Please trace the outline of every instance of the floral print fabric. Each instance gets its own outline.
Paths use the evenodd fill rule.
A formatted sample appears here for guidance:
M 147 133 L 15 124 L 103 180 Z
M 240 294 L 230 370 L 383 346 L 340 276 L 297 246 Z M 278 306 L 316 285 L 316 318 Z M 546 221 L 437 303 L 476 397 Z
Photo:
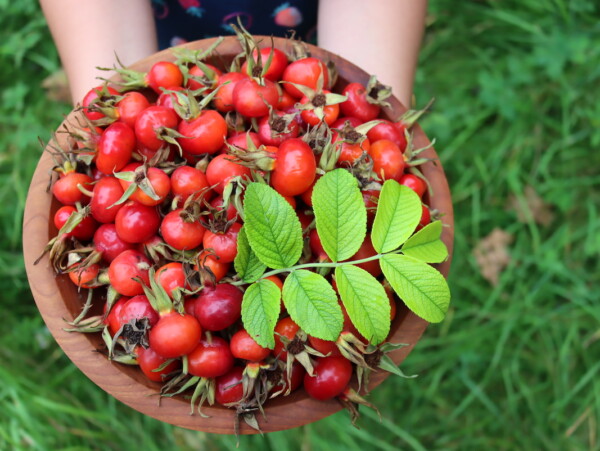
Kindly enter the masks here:
M 293 30 L 296 36 L 308 42 L 315 42 L 318 0 L 291 1 L 287 2 L 268 0 L 220 0 L 216 1 L 196 0 L 151 0 L 156 21 L 159 44 L 161 49 L 200 39 L 230 34 L 234 33 L 230 24 L 237 24 L 238 18 L 246 29 L 252 34 L 257 35 L 290 36 Z

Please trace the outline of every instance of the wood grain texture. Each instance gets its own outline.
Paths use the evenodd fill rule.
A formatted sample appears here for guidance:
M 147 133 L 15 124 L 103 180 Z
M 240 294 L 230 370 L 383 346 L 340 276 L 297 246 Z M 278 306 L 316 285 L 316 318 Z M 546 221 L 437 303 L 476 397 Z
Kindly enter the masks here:
M 44 152 L 35 171 L 28 194 L 23 227 L 23 248 L 27 272 L 32 292 L 41 315 L 57 342 L 72 361 L 99 387 L 134 409 L 158 419 L 181 427 L 215 433 L 232 434 L 235 414 L 232 410 L 216 406 L 205 406 L 202 411 L 210 417 L 191 416 L 189 402 L 180 398 L 164 398 L 158 403 L 159 384 L 148 382 L 137 368 L 111 362 L 99 351 L 105 347 L 99 334 L 84 334 L 64 332 L 65 320 L 71 320 L 77 316 L 83 303 L 83 298 L 66 276 L 55 276 L 46 257 L 34 264 L 46 244 L 56 233 L 51 218 L 59 205 L 46 190 L 49 175 L 53 162 L 48 152 Z M 336 401 L 322 402 L 311 399 L 301 390 L 287 397 L 270 400 L 265 409 L 268 421 L 256 414 L 263 432 L 288 429 L 319 420 L 338 411 L 341 407 Z M 448 185 L 441 165 L 436 161 L 425 164 L 422 169 L 432 186 L 434 195 L 429 201 L 430 206 L 443 213 L 444 228 L 442 238 L 452 256 L 454 228 L 452 204 Z M 398 306 L 398 314 L 392 326 L 391 342 L 410 345 L 395 351 L 390 356 L 399 365 L 412 350 L 428 324 L 402 306 Z M 334 62 L 340 74 L 335 89 L 340 89 L 350 81 L 368 82 L 368 74 L 338 56 L 309 45 L 309 50 L 313 56 Z M 229 37 L 218 48 L 218 56 L 212 59 L 215 64 L 225 67 L 241 49 L 236 39 Z M 161 60 L 175 60 L 169 49 L 135 63 L 131 68 L 145 71 L 154 63 Z M 393 97 L 391 107 L 384 110 L 383 116 L 395 121 L 406 109 Z M 421 128 L 414 126 L 414 142 L 417 149 L 430 144 Z M 185 44 L 186 49 L 206 49 L 215 39 L 209 39 Z M 372 374 L 371 389 L 382 383 L 388 374 L 382 371 Z M 285 39 L 274 38 L 275 47 L 288 51 L 290 44 Z M 451 258 L 437 267 L 447 276 L 450 266 Z M 240 433 L 245 434 L 257 433 L 242 422 Z M 434 149 L 430 148 L 421 156 L 438 159 Z M 76 113 L 71 113 L 64 122 L 71 121 Z M 270 44 L 270 37 L 262 41 Z M 59 141 L 64 138 L 58 133 Z

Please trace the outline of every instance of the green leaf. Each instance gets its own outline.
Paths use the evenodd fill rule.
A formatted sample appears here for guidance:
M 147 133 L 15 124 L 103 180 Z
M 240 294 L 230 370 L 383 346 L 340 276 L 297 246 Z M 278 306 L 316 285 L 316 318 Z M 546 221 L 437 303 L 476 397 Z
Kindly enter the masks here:
M 440 263 L 447 259 L 448 253 L 446 246 L 441 240 L 442 226 L 442 222 L 438 220 L 429 224 L 409 238 L 404 244 L 401 249 L 404 254 L 415 258 L 427 263 Z
M 286 268 L 294 265 L 300 258 L 303 246 L 302 233 L 300 222 L 291 205 L 278 193 L 273 188 L 261 183 L 250 183 L 246 189 L 244 201 L 245 223 L 246 232 L 249 243 L 259 260 L 271 268 L 278 269 Z
M 408 187 L 404 186 L 393 180 L 387 180 L 382 187 L 371 235 L 371 240 L 376 251 L 380 253 L 390 252 L 396 249 L 407 240 L 414 231 L 420 220 L 422 213 L 421 201 L 418 195 Z
M 404 378 L 414 378 L 418 375 L 408 375 L 401 370 L 393 361 L 388 355 L 384 354 L 381 358 L 379 365 L 379 368 L 401 377 Z
M 394 254 L 383 255 L 380 261 L 382 271 L 394 290 L 412 312 L 429 322 L 435 323 L 443 320 L 448 309 L 450 301 L 450 292 L 446 281 L 441 273 L 428 264 L 409 256 Z
M 352 322 L 359 332 L 373 344 L 377 345 L 385 340 L 389 333 L 390 327 L 390 301 L 381 283 L 365 270 L 353 265 L 346 265 L 335 268 L 335 277 L 339 294 Z
M 318 180 L 314 187 L 312 199 L 316 222 L 316 227 L 324 249 L 333 262 L 348 259 L 356 253 L 364 240 L 366 233 L 366 208 L 356 179 L 347 171 L 343 169 L 336 169 L 326 174 Z
M 325 99 L 326 105 L 331 105 L 338 104 L 344 102 L 348 99 L 348 97 L 344 95 L 333 93 L 327 93 L 329 94 L 325 94 Z
M 307 86 L 300 84 L 292 82 L 287 81 L 283 81 L 282 83 L 286 83 L 291 85 L 298 89 L 302 94 L 310 99 L 316 94 L 315 90 Z
M 111 208 L 117 205 L 119 205 L 125 203 L 137 189 L 137 185 L 135 183 L 131 183 L 124 192 L 122 196 L 113 204 L 106 208 Z M 119 174 L 115 174 L 116 178 L 121 178 L 117 175 Z
M 280 305 L 281 291 L 277 285 L 271 281 L 266 279 L 262 279 L 250 285 L 245 291 L 242 302 L 242 319 L 245 329 L 260 346 L 273 349 L 275 345 L 274 336 L 274 329 L 281 309 Z
M 336 293 L 326 279 L 318 274 L 307 270 L 298 270 L 290 272 L 283 285 L 283 302 L 293 321 L 297 323 L 306 333 L 315 337 L 332 341 L 337 339 L 343 327 L 343 315 Z
M 367 133 L 373 128 L 381 123 L 385 122 L 384 121 L 375 119 L 362 124 L 355 127 L 355 131 L 359 133 L 360 135 L 364 135 L 366 137 Z
M 249 244 L 244 225 L 238 233 L 237 242 L 237 254 L 234 261 L 234 267 L 238 275 L 244 282 L 251 283 L 259 279 L 266 269 L 266 265 L 258 259 Z

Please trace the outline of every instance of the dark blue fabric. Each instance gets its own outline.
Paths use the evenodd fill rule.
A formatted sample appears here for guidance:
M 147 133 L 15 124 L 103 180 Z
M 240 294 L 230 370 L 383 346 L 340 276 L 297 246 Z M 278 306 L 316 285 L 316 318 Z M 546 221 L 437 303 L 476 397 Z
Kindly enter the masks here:
M 199 0 L 152 0 L 156 23 L 160 49 L 191 41 L 211 37 L 233 34 L 230 23 L 237 24 L 237 18 L 240 17 L 242 24 L 252 34 L 258 35 L 289 36 L 290 30 L 294 30 L 297 36 L 308 42 L 314 42 L 316 29 L 318 0 L 306 0 L 285 2 L 273 0 L 216 0 L 211 1 Z

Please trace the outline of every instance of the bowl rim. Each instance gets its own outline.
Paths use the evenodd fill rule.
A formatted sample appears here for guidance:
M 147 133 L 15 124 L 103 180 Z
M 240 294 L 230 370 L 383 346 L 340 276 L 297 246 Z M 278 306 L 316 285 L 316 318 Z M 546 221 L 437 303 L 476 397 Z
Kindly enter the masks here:
M 189 401 L 178 398 L 162 398 L 158 407 L 158 383 L 141 383 L 130 370 L 140 371 L 136 368 L 125 369 L 96 351 L 85 334 L 65 332 L 64 318 L 73 319 L 61 296 L 66 291 L 73 291 L 73 286 L 66 276 L 55 276 L 46 256 L 34 264 L 46 244 L 56 231 L 50 219 L 58 204 L 47 189 L 49 172 L 53 165 L 49 152 L 44 151 L 38 163 L 28 191 L 23 224 L 23 251 L 27 275 L 37 307 L 53 337 L 69 358 L 86 376 L 102 389 L 130 407 L 154 418 L 180 427 L 214 433 L 233 434 L 235 411 L 219 406 L 205 406 L 202 410 L 209 418 L 190 414 Z M 341 406 L 336 400 L 320 401 L 309 398 L 302 389 L 288 397 L 270 400 L 265 407 L 267 422 L 257 413 L 262 432 L 285 430 L 319 420 L 340 410 Z M 448 248 L 449 258 L 436 268 L 447 278 L 452 258 L 454 229 L 452 202 L 446 177 L 434 149 L 431 147 L 422 155 L 433 160 L 420 167 L 434 188 L 430 204 L 444 213 L 442 239 Z M 397 364 L 401 363 L 411 351 L 429 324 L 399 305 L 397 317 L 392 327 L 396 329 L 391 341 L 406 340 L 408 345 L 391 353 L 392 360 Z M 337 55 L 312 45 L 305 44 L 312 55 L 330 60 L 336 65 L 341 80 L 352 73 L 352 81 L 366 83 L 370 77 L 366 72 Z M 171 47 L 132 64 L 129 68 L 140 71 L 146 70 L 155 62 L 161 60 L 174 61 Z M 227 36 L 217 49 L 220 54 L 242 51 L 235 36 Z M 394 97 L 389 99 L 391 107 L 383 109 L 389 118 L 398 117 L 407 109 Z M 413 129 L 415 146 L 419 148 L 431 145 L 422 129 L 416 123 Z M 187 43 L 179 47 L 190 49 L 205 49 L 219 38 L 212 38 Z M 390 374 L 381 371 L 373 373 L 369 386 L 372 390 Z M 292 42 L 283 38 L 273 38 L 274 47 L 288 51 Z M 240 421 L 240 434 L 253 434 L 258 432 Z M 272 37 L 254 36 L 265 45 L 270 45 Z M 72 120 L 76 113 L 72 111 L 58 128 Z M 288 408 L 292 402 L 295 408 Z

